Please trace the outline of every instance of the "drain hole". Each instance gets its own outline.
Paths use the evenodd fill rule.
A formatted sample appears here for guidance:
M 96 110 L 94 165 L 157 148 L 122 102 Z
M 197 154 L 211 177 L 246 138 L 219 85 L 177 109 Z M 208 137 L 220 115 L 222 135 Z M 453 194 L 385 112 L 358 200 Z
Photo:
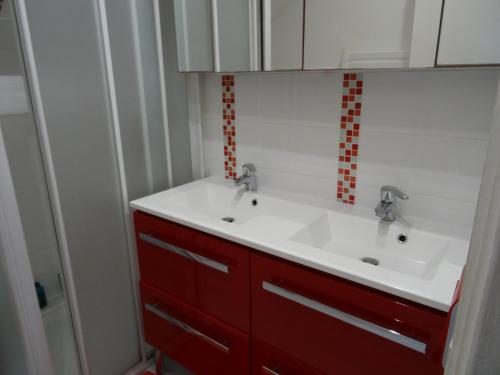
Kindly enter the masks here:
M 361 261 L 365 263 L 371 264 L 375 266 L 378 266 L 380 261 L 375 258 L 369 257 L 364 257 L 360 259 L 362 260 Z
M 225 217 L 223 218 L 222 219 L 222 220 L 230 223 L 234 222 L 236 220 L 232 217 Z
M 402 233 L 400 234 L 398 234 L 397 239 L 399 243 L 404 244 L 408 241 L 408 236 L 406 234 Z

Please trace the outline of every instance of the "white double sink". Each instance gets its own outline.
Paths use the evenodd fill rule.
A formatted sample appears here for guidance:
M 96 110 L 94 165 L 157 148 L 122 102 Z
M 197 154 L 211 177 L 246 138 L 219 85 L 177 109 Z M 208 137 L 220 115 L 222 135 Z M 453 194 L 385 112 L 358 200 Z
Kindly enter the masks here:
M 131 207 L 204 231 L 282 258 L 289 260 L 444 311 L 448 312 L 457 282 L 460 278 L 465 264 L 469 243 L 465 240 L 418 229 L 399 222 L 383 223 L 369 210 L 348 209 L 331 205 L 329 210 L 314 204 L 308 204 L 300 198 L 276 191 L 246 192 L 230 182 L 215 178 L 207 178 L 131 202 Z

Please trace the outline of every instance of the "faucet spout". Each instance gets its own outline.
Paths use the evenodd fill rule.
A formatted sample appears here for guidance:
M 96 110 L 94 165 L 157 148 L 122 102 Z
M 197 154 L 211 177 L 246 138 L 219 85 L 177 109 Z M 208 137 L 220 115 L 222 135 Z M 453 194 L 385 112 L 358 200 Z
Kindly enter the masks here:
M 257 182 L 258 180 L 257 178 L 255 165 L 251 163 L 247 163 L 243 165 L 243 174 L 235 180 L 235 185 L 238 186 L 245 185 L 245 191 L 256 191 L 258 186 Z
M 380 217 L 382 221 L 388 222 L 392 222 L 396 220 L 395 210 L 396 206 L 396 202 L 398 198 L 404 200 L 409 199 L 408 195 L 404 193 L 399 189 L 393 186 L 386 185 L 381 188 L 380 193 L 380 200 L 375 210 L 376 217 Z
M 388 202 L 380 201 L 375 209 L 376 216 L 381 218 L 383 222 L 384 221 L 391 222 L 395 220 L 395 216 L 393 210 L 393 208 L 394 202 Z

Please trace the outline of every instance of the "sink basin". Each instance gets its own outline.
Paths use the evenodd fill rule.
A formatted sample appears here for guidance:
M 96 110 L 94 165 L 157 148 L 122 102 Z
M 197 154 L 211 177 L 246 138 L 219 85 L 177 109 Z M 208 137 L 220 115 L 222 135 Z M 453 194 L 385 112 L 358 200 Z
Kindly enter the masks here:
M 429 280 L 433 278 L 452 241 L 449 238 L 426 232 L 406 229 L 397 222 L 388 223 L 335 213 L 326 213 L 291 237 L 290 240 L 295 241 L 322 251 L 328 252 L 366 263 L 366 267 L 378 267 L 387 269 Z
M 250 195 L 242 193 L 243 191 L 236 190 L 225 186 L 212 184 L 205 184 L 193 189 L 182 191 L 158 202 L 159 205 L 183 214 L 206 220 L 212 220 L 223 223 L 229 223 L 233 225 L 241 225 L 251 219 L 257 217 L 260 213 L 257 206 L 252 205 Z M 234 219 L 225 221 L 222 219 L 230 219 Z
M 229 181 L 214 177 L 200 180 L 133 201 L 131 207 L 250 247 L 268 254 L 279 257 L 420 303 L 445 311 L 449 309 L 456 284 L 460 278 L 467 256 L 468 242 L 455 236 L 447 236 L 440 232 L 424 230 L 424 226 L 435 228 L 427 222 L 423 227 L 397 222 L 383 224 L 374 214 L 372 209 L 339 206 L 332 202 L 318 202 L 311 198 L 301 197 L 259 186 L 259 192 L 246 192 Z
M 239 230 L 248 235 L 262 233 L 266 233 L 273 237 L 288 237 L 318 216 L 317 209 L 306 207 L 290 201 L 278 199 L 253 192 L 247 192 L 230 184 L 206 183 L 190 189 L 176 188 L 177 192 L 156 202 L 156 206 L 192 218 L 211 223 L 212 225 L 221 226 L 231 231 Z M 296 214 L 301 211 L 301 215 Z

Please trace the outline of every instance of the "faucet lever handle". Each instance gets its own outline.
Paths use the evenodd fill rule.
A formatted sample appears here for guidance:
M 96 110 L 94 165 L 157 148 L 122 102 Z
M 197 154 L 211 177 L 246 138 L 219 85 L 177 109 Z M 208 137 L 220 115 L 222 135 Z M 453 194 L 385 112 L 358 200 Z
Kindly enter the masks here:
M 390 185 L 384 185 L 386 186 L 382 186 L 380 191 L 381 193 L 381 200 L 384 201 L 390 201 L 391 195 L 401 199 L 404 200 L 408 200 L 409 196 L 403 192 L 398 188 Z
M 251 173 L 252 172 L 256 172 L 256 168 L 254 164 L 252 163 L 246 163 L 242 165 L 243 173 L 245 176 L 249 176 Z

